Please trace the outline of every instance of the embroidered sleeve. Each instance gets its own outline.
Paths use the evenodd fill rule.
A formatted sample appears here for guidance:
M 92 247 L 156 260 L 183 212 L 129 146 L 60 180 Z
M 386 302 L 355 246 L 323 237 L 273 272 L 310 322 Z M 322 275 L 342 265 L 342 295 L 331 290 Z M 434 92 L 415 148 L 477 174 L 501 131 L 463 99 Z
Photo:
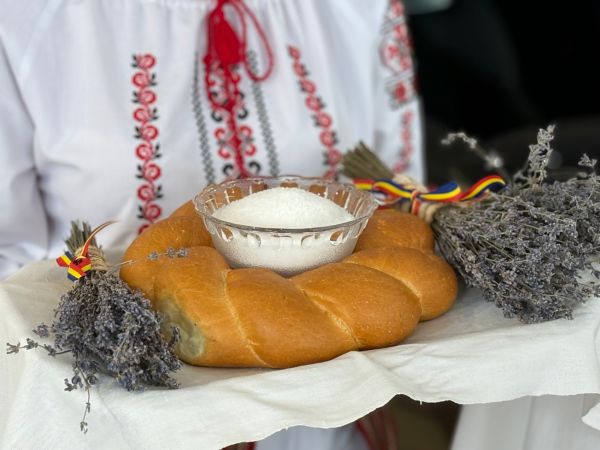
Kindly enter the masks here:
M 389 0 L 381 25 L 379 39 L 378 86 L 381 102 L 376 108 L 379 113 L 377 140 L 376 145 L 382 156 L 396 173 L 406 173 L 418 179 L 422 178 L 421 124 L 416 84 L 415 64 L 413 57 L 412 45 L 403 4 L 400 0 Z
M 397 109 L 416 97 L 415 76 L 415 70 L 413 58 L 412 44 L 404 11 L 404 6 L 400 0 L 391 0 L 385 15 L 381 31 L 380 54 L 381 63 L 385 73 L 385 89 L 388 95 L 391 109 Z

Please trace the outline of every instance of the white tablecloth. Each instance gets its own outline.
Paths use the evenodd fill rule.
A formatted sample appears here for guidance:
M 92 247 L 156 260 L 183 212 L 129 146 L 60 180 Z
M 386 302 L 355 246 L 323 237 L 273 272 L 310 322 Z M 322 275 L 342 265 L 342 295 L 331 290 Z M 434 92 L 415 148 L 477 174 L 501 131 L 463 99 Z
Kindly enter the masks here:
M 329 362 L 284 370 L 185 368 L 177 375 L 182 389 L 172 391 L 155 389 L 140 393 L 127 393 L 105 377 L 92 393 L 88 435 L 81 434 L 78 428 L 86 399 L 84 392 L 63 392 L 63 379 L 71 376 L 69 354 L 52 359 L 39 350 L 0 356 L 0 445 L 4 448 L 122 448 L 169 449 L 186 448 L 213 449 L 237 442 L 261 439 L 283 428 L 298 425 L 327 428 L 349 423 L 387 402 L 398 393 L 426 402 L 449 400 L 463 404 L 504 401 L 528 395 L 600 393 L 600 372 L 599 355 L 600 303 L 594 298 L 576 311 L 575 319 L 528 325 L 503 318 L 501 311 L 482 300 L 477 290 L 465 290 L 449 314 L 421 325 L 404 344 L 395 347 L 365 352 L 351 352 Z M 27 266 L 0 285 L 0 341 L 15 343 L 33 335 L 29 331 L 40 322 L 50 323 L 59 297 L 71 286 L 63 270 L 47 260 Z M 597 404 L 584 418 L 588 425 L 600 429 L 600 408 Z

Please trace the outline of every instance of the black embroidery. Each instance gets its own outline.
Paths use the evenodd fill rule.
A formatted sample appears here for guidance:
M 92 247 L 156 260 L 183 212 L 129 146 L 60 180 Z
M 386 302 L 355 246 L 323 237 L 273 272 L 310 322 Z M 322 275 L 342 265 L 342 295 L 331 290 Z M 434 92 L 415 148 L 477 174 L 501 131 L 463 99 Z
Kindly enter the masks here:
M 206 124 L 204 119 L 204 115 L 201 98 L 199 79 L 199 66 L 200 64 L 198 55 L 196 55 L 194 66 L 194 73 L 192 95 L 192 103 L 199 139 L 199 143 L 206 180 L 209 185 L 216 182 L 215 173 L 211 157 L 210 146 Z
M 279 175 L 280 170 L 275 141 L 273 135 L 267 108 L 260 83 L 254 82 L 252 84 L 252 90 L 255 103 L 264 144 L 267 152 L 268 161 L 270 174 L 273 176 Z M 255 73 L 257 73 L 257 62 L 255 53 L 251 50 L 248 54 L 248 59 L 251 70 Z M 260 165 L 258 165 L 259 169 L 260 172 Z

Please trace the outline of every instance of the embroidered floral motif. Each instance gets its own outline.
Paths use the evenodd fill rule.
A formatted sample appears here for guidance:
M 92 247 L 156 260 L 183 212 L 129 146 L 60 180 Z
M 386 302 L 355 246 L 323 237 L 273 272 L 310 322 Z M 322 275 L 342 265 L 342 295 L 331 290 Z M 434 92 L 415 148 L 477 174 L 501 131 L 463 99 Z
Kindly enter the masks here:
M 385 16 L 382 31 L 382 39 L 380 45 L 380 54 L 382 63 L 389 73 L 386 83 L 386 88 L 389 94 L 392 107 L 397 109 L 412 99 L 416 94 L 414 68 L 412 54 L 412 44 L 405 19 L 403 3 L 399 0 L 390 0 L 389 6 Z
M 402 124 L 401 133 L 402 150 L 400 159 L 392 168 L 393 172 L 398 173 L 403 173 L 407 171 L 410 165 L 410 163 L 414 150 L 412 130 L 414 119 L 414 112 L 409 109 L 402 113 L 401 120 Z
M 225 163 L 222 169 L 223 174 L 229 179 L 243 177 L 260 174 L 261 168 L 259 163 L 248 159 L 254 156 L 257 150 L 254 140 L 253 129 L 248 125 L 241 125 L 240 122 L 245 120 L 250 116 L 244 100 L 245 94 L 238 88 L 241 81 L 239 70 L 234 71 L 229 79 L 225 78 L 223 70 L 218 66 L 213 68 L 207 76 L 208 95 L 213 106 L 211 115 L 213 120 L 223 124 L 215 129 L 214 134 L 218 148 L 217 154 Z M 226 85 L 233 82 L 233 86 Z
M 157 99 L 156 92 L 152 89 L 156 84 L 156 73 L 150 71 L 156 65 L 156 58 L 150 54 L 138 54 L 133 56 L 132 68 L 137 69 L 131 80 L 134 87 L 132 103 L 137 106 L 133 112 L 133 118 L 135 122 L 135 137 L 139 142 L 135 150 L 136 157 L 142 162 L 137 165 L 137 178 L 143 181 L 137 190 L 137 197 L 142 202 L 138 206 L 138 218 L 145 222 L 138 229 L 139 234 L 161 217 L 162 209 L 155 201 L 162 197 L 162 186 L 157 182 L 161 175 L 161 168 L 154 161 L 160 157 L 160 145 L 156 141 L 160 132 L 154 123 L 158 118 L 158 111 L 155 105 Z
M 341 153 L 337 148 L 338 140 L 337 135 L 333 127 L 333 119 L 325 110 L 325 105 L 322 100 L 317 94 L 318 89 L 315 83 L 308 78 L 309 74 L 301 59 L 301 53 L 299 49 L 293 46 L 288 46 L 288 52 L 293 61 L 293 69 L 298 78 L 300 88 L 302 92 L 306 94 L 305 104 L 312 113 L 315 126 L 321 129 L 319 136 L 321 144 L 325 147 L 324 156 L 324 163 L 329 167 L 324 176 L 333 180 L 337 176 L 342 157 Z
M 266 104 L 263 94 L 261 83 L 257 81 L 252 81 L 252 90 L 258 118 L 263 139 L 264 144 L 267 154 L 270 174 L 276 177 L 279 173 L 279 164 L 275 141 L 271 127 L 270 121 Z M 249 51 L 247 57 L 251 71 L 255 73 L 258 73 L 257 57 L 254 51 Z
M 390 0 L 388 8 L 385 15 L 380 46 L 380 54 L 382 63 L 388 73 L 385 83 L 389 96 L 391 109 L 398 110 L 405 106 L 416 97 L 416 86 L 414 66 L 412 55 L 412 44 L 406 23 L 404 6 L 401 0 Z M 412 156 L 414 152 L 411 127 L 414 121 L 414 112 L 407 110 L 401 113 L 401 141 L 403 145 L 400 154 L 399 161 L 393 166 L 393 170 L 398 173 L 402 173 L 408 170 Z

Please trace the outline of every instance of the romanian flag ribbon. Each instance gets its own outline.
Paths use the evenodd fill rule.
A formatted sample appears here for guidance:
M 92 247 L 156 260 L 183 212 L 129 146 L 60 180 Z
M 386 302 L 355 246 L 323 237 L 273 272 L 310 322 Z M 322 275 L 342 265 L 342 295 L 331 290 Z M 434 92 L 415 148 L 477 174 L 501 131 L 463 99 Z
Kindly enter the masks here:
M 406 199 L 410 201 L 412 206 L 410 210 L 418 209 L 420 202 L 430 202 L 449 203 L 458 202 L 476 199 L 481 197 L 491 190 L 498 190 L 505 186 L 505 182 L 502 177 L 495 175 L 491 175 L 481 179 L 467 190 L 463 192 L 456 182 L 450 182 L 443 185 L 436 189 L 427 192 L 423 192 L 413 188 L 405 186 L 388 179 L 373 180 L 363 179 L 358 179 L 354 180 L 354 185 L 360 189 L 384 193 L 389 200 L 388 203 L 393 203 L 402 199 Z
M 79 279 L 84 276 L 92 267 L 90 259 L 84 256 L 78 258 L 74 258 L 72 254 L 67 251 L 63 255 L 56 259 L 58 265 L 62 267 L 67 267 L 67 276 L 69 280 L 74 281 Z
M 78 280 L 87 274 L 92 269 L 92 262 L 88 255 L 89 248 L 92 241 L 96 234 L 106 227 L 114 223 L 114 220 L 103 224 L 93 230 L 82 247 L 75 256 L 68 251 L 56 259 L 57 264 L 62 267 L 67 267 L 67 276 L 69 280 L 74 281 Z

